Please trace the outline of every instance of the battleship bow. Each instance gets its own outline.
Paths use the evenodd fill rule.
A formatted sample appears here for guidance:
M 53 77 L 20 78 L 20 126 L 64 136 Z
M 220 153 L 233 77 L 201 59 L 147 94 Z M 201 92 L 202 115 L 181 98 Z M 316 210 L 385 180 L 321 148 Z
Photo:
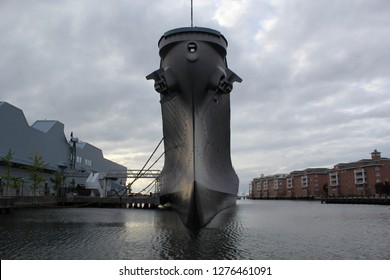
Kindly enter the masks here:
M 217 31 L 212 29 L 196 27 L 189 27 L 176 29 L 166 32 L 159 41 L 160 67 L 145 78 L 155 80 L 154 88 L 159 93 L 162 113 L 165 156 L 164 168 L 159 179 L 161 203 L 172 206 L 178 213 L 186 226 L 194 228 L 205 226 L 217 213 L 226 208 L 235 205 L 238 191 L 238 178 L 232 166 L 230 151 L 230 95 L 234 82 L 242 82 L 241 78 L 227 67 L 226 56 L 227 40 Z

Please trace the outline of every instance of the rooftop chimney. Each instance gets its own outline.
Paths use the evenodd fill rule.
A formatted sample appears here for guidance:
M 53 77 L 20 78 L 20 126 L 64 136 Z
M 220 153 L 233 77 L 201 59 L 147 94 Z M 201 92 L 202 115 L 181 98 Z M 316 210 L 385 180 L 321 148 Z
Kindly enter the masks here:
M 373 160 L 380 160 L 381 158 L 381 153 L 375 149 L 371 154 L 372 161 Z

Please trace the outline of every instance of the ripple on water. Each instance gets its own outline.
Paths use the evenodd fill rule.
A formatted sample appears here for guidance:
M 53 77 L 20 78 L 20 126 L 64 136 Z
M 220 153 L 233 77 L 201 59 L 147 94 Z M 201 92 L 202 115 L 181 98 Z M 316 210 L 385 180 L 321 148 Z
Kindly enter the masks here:
M 0 224 L 2 236 L 0 240 L 0 259 L 390 259 L 390 237 L 388 233 L 388 226 L 390 222 L 390 211 L 388 207 L 356 205 L 323 205 L 319 203 L 293 201 L 238 201 L 237 205 L 221 212 L 204 228 L 196 231 L 185 228 L 175 211 L 156 209 L 151 210 L 131 209 L 102 209 L 90 208 L 68 209 L 33 209 L 16 211 L 12 214 L 0 216 Z

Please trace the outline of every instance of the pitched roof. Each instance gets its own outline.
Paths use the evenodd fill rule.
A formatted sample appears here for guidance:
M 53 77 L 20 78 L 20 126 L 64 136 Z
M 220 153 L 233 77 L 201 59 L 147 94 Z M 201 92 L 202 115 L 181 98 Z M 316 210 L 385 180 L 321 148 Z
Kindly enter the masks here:
M 54 126 L 57 121 L 53 120 L 38 120 L 33 123 L 32 127 L 46 133 Z

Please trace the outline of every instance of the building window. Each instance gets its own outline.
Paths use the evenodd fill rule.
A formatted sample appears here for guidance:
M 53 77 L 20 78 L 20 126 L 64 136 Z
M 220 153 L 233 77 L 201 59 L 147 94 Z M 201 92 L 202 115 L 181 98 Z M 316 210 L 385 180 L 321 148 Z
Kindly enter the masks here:
M 315 175 L 314 178 L 314 188 L 315 192 L 318 192 L 318 188 L 319 190 L 318 185 L 318 175 Z
M 309 184 L 309 181 L 307 176 L 302 176 L 301 178 L 301 182 L 302 188 L 308 188 Z
M 275 179 L 274 182 L 274 190 L 277 190 L 279 185 L 279 183 L 278 179 Z
M 259 180 L 256 184 L 257 188 L 257 191 L 260 191 L 261 187 L 260 181 Z
M 366 174 L 364 169 L 362 168 L 363 169 L 358 169 L 354 170 L 355 184 L 359 185 L 367 183 L 366 182 Z
M 286 181 L 287 185 L 287 189 L 292 189 L 293 187 L 293 182 L 292 178 L 287 178 Z
M 268 181 L 267 180 L 263 182 L 263 190 L 268 190 Z
M 85 159 L 85 162 L 84 160 L 85 165 L 90 166 L 92 166 L 92 161 L 87 159 Z
M 331 172 L 333 173 L 329 173 L 329 177 L 330 183 L 331 188 L 336 189 L 339 184 L 339 176 L 337 172 Z
M 381 172 L 380 167 L 376 166 L 378 167 L 375 167 L 375 171 L 377 179 L 378 182 L 378 178 L 382 177 L 381 176 Z
M 82 157 L 78 156 L 76 156 L 76 162 L 78 163 L 82 163 Z

